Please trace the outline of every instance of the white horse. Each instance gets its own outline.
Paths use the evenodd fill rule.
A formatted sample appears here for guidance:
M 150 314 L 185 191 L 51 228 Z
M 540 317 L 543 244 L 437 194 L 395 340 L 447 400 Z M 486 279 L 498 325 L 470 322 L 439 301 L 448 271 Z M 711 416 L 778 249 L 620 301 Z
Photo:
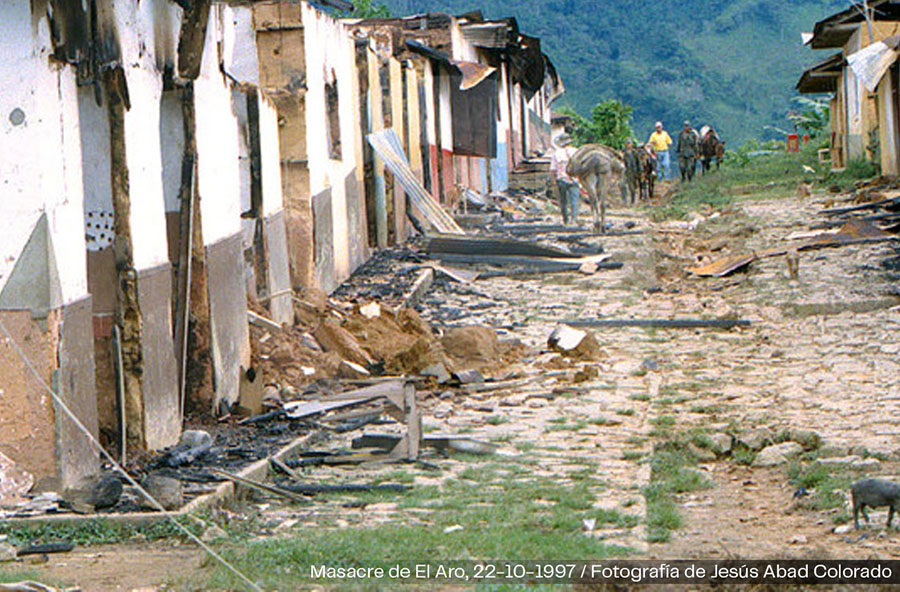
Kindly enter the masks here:
M 594 220 L 594 232 L 605 232 L 605 204 L 608 188 L 615 176 L 619 176 L 619 184 L 622 196 L 626 196 L 625 179 L 625 166 L 622 156 L 616 151 L 610 147 L 598 144 L 588 144 L 578 149 L 568 162 L 567 173 L 570 177 L 576 178 L 587 191 L 590 199 L 590 205 Z

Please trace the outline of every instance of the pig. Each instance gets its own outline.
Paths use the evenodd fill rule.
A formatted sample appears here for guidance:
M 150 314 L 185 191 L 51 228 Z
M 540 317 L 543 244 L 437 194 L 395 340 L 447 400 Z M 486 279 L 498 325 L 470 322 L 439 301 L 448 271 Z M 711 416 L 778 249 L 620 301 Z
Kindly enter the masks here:
M 874 508 L 889 506 L 887 525 L 889 529 L 895 512 L 900 510 L 900 484 L 895 483 L 880 479 L 866 479 L 854 483 L 851 488 L 851 494 L 855 528 L 859 530 L 858 515 L 860 510 L 868 525 L 869 520 L 866 510 L 866 506 Z

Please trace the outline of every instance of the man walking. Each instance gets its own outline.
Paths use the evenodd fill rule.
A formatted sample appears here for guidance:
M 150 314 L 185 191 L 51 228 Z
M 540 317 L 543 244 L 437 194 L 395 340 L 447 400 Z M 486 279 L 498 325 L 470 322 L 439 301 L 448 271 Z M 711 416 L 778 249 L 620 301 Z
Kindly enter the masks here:
M 551 155 L 550 172 L 556 182 L 559 193 L 559 205 L 562 215 L 564 225 L 569 225 L 570 221 L 573 225 L 577 225 L 577 216 L 580 198 L 578 182 L 569 177 L 566 171 L 569 161 L 576 151 L 570 145 L 573 140 L 566 134 L 561 134 L 555 141 L 556 148 Z
M 634 146 L 634 141 L 630 138 L 626 140 L 624 153 L 626 184 L 626 191 L 630 204 L 634 205 L 640 192 L 640 184 L 641 166 L 639 158 Z
M 692 128 L 690 122 L 686 120 L 683 125 L 683 129 L 679 135 L 676 150 L 681 177 L 682 182 L 693 180 L 698 152 L 698 140 L 697 135 Z
M 663 128 L 663 124 L 659 121 L 655 123 L 654 129 L 649 138 L 648 142 L 657 156 L 658 160 L 658 180 L 671 179 L 669 148 L 673 142 L 670 136 Z

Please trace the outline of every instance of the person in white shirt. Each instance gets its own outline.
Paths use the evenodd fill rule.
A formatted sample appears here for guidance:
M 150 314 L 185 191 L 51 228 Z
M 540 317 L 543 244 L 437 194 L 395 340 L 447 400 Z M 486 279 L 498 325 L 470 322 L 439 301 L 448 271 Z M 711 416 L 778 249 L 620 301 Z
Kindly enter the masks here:
M 561 134 L 554 142 L 556 148 L 551 155 L 550 170 L 559 191 L 559 203 L 564 225 L 577 225 L 577 217 L 580 199 L 580 190 L 578 182 L 570 177 L 566 171 L 567 166 L 576 149 L 571 146 L 572 139 L 566 134 Z

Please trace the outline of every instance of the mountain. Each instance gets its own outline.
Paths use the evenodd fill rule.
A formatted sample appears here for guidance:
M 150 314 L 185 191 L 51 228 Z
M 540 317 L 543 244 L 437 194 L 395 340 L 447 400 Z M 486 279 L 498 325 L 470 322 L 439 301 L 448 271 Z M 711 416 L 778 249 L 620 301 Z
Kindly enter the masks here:
M 813 23 L 850 5 L 846 0 L 551 0 L 508 2 L 501 0 L 385 0 L 387 7 L 397 16 L 430 11 L 457 14 L 480 9 L 488 19 L 515 15 L 524 33 L 541 37 L 543 50 L 549 55 L 563 78 L 568 91 L 553 107 L 567 105 L 589 117 L 591 106 L 612 96 L 634 107 L 634 128 L 640 139 L 649 134 L 654 120 L 661 119 L 669 130 L 678 130 L 683 119 L 689 119 L 698 127 L 707 123 L 714 126 L 734 148 L 751 138 L 766 139 L 781 135 L 763 127 L 769 125 L 791 130 L 785 116 L 796 93 L 794 87 L 804 67 L 830 55 L 827 51 L 815 52 L 801 45 L 800 32 L 812 30 Z

